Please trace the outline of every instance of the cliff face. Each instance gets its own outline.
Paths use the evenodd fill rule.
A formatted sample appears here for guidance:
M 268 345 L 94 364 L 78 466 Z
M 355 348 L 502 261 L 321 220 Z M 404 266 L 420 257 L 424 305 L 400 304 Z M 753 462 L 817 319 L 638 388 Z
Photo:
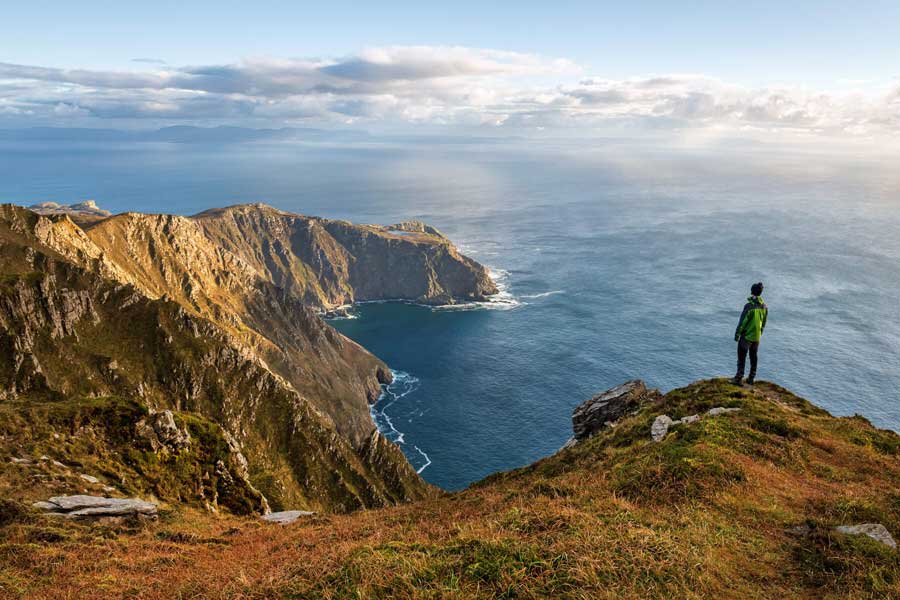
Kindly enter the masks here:
M 240 443 L 249 464 L 249 482 L 267 496 L 274 507 L 309 508 L 328 511 L 389 504 L 424 496 L 429 490 L 395 446 L 382 439 L 372 423 L 368 406 L 391 375 L 383 363 L 324 323 L 312 309 L 357 299 L 402 298 L 419 301 L 479 297 L 493 288 L 482 267 L 458 254 L 446 238 L 424 231 L 407 238 L 376 226 L 355 226 L 290 215 L 267 207 L 235 207 L 188 218 L 166 215 L 124 214 L 81 227 L 64 215 L 42 216 L 14 206 L 0 207 L 0 347 L 13 358 L 0 366 L 0 397 L 9 402 L 52 402 L 111 396 L 133 399 L 148 411 L 168 409 L 204 415 Z M 405 274 L 423 285 L 395 282 Z
M 421 223 L 408 222 L 389 227 L 366 225 L 299 216 L 258 205 L 211 210 L 193 217 L 214 244 L 240 257 L 265 279 L 301 298 L 308 304 L 329 307 L 357 301 L 400 299 L 429 304 L 442 304 L 483 299 L 498 292 L 484 267 L 460 254 L 450 241 L 435 229 Z

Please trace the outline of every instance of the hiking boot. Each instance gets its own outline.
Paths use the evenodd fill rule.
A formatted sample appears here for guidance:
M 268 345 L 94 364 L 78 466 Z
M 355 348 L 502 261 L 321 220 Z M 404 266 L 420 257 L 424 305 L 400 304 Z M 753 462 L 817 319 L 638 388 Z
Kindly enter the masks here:
M 751 386 L 754 385 L 755 377 L 753 376 L 751 376 L 747 378 L 746 383 Z
M 743 377 L 735 376 L 731 381 L 731 383 L 737 386 L 743 386 L 742 381 Z

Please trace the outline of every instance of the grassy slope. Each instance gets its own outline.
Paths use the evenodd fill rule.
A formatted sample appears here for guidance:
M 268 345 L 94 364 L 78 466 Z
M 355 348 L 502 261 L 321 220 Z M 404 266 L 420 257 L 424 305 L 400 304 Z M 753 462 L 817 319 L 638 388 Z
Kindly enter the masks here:
M 896 534 L 900 531 L 900 435 L 875 429 L 863 418 L 835 418 L 775 385 L 761 383 L 754 389 L 737 389 L 718 379 L 670 392 L 662 405 L 651 406 L 588 442 L 520 470 L 494 476 L 462 492 L 404 506 L 341 516 L 322 516 L 284 527 L 230 517 L 214 517 L 188 508 L 165 515 L 159 523 L 138 530 L 112 531 L 17 514 L 0 532 L 0 595 L 35 598 L 378 598 L 562 597 L 567 598 L 900 598 L 900 555 L 864 537 L 849 537 L 831 532 L 834 525 L 878 521 Z M 721 405 L 741 407 L 742 411 L 676 427 L 661 444 L 649 442 L 649 423 L 661 412 L 676 418 Z

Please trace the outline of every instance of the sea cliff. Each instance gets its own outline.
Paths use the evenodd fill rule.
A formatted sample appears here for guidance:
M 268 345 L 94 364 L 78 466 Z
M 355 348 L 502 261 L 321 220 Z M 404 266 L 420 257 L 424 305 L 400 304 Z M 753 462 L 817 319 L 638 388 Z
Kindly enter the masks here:
M 380 438 L 368 409 L 392 375 L 385 364 L 318 318 L 321 309 L 358 300 L 397 299 L 430 303 L 478 300 L 496 291 L 483 266 L 459 254 L 450 241 L 425 224 L 386 227 L 336 222 L 290 214 L 262 205 L 244 205 L 209 211 L 193 217 L 131 213 L 107 216 L 59 207 L 27 209 L 5 204 L 0 209 L 0 345 L 8 358 L 0 368 L 0 402 L 30 414 L 40 405 L 49 410 L 108 402 L 107 409 L 153 414 L 168 410 L 181 420 L 197 414 L 234 441 L 248 464 L 245 480 L 273 507 L 342 511 L 412 500 L 432 493 L 394 445 Z M 107 470 L 133 472 L 127 491 L 169 495 L 156 483 L 169 475 L 147 475 L 143 455 L 126 464 L 116 458 Z M 214 485 L 174 493 L 179 498 L 207 505 Z M 60 432 L 46 429 L 47 440 L 28 439 L 28 444 L 56 451 Z M 99 422 L 92 435 L 108 442 L 119 434 Z

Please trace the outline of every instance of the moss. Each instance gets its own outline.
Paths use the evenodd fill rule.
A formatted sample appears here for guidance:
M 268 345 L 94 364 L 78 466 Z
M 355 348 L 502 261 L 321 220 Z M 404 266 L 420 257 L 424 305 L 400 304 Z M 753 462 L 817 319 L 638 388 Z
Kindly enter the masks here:
M 756 416 L 749 420 L 750 427 L 758 431 L 768 434 L 776 435 L 785 438 L 792 439 L 801 436 L 804 432 L 799 428 L 789 424 L 785 418 L 771 419 L 764 416 Z
M 0 498 L 0 528 L 16 523 L 28 522 L 32 517 L 31 511 L 26 508 L 21 502 Z
M 649 444 L 617 463 L 613 469 L 612 489 L 634 500 L 664 501 L 669 502 L 702 497 L 728 484 L 743 481 L 744 474 L 740 467 L 728 458 L 724 453 L 713 447 L 694 444 L 691 440 L 679 439 L 673 437 L 660 443 Z

